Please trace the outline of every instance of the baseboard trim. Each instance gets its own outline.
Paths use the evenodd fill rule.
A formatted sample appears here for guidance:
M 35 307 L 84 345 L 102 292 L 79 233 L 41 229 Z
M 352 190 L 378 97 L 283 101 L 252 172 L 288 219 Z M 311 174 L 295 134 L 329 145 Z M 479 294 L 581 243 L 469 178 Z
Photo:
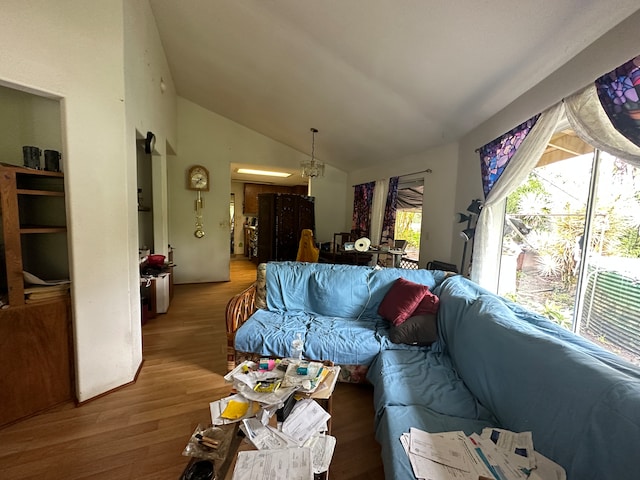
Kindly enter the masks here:
M 126 383 L 114 388 L 95 396 L 83 401 L 76 401 L 76 406 L 80 407 L 88 403 L 103 397 L 120 390 L 125 388 L 136 383 L 143 366 L 145 360 L 143 358 L 140 363 L 140 364 L 132 381 Z

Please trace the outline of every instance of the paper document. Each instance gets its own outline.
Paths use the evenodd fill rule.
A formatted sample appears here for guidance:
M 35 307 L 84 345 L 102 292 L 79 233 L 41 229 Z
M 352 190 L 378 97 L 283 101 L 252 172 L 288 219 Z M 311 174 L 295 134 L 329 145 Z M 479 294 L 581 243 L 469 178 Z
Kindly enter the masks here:
M 536 459 L 536 469 L 531 472 L 529 480 L 567 480 L 566 472 L 563 467 L 537 452 L 534 452 Z
M 282 432 L 290 437 L 302 446 L 310 437 L 323 428 L 330 416 L 317 402 L 311 399 L 304 399 L 298 401 L 289 415 L 282 425 Z
M 523 432 L 517 433 L 502 429 L 496 428 L 484 428 L 481 435 L 482 439 L 490 440 L 500 449 L 508 452 L 512 462 L 529 469 L 535 468 L 536 464 L 534 452 L 533 441 L 531 432 Z
M 410 453 L 409 449 L 410 437 L 410 433 L 404 433 L 400 439 L 404 449 L 407 454 L 415 476 L 420 479 L 429 480 L 478 480 L 478 476 L 471 473 L 441 464 L 424 457 Z
M 263 425 L 258 419 L 254 418 L 243 419 L 243 424 L 241 428 L 253 445 L 259 450 L 278 449 L 282 449 L 298 445 L 292 444 L 290 445 L 286 438 L 274 429 L 267 425 Z
M 414 428 L 410 428 L 410 440 L 409 447 L 410 453 L 424 457 L 436 462 L 469 472 L 470 470 L 464 455 L 464 447 L 465 437 L 464 432 L 447 432 L 440 434 L 433 434 Z
M 263 450 L 239 452 L 233 474 L 232 480 L 313 480 L 313 475 L 310 448 L 290 448 L 278 450 Z
M 528 474 L 524 472 L 520 466 L 511 462 L 509 458 L 509 452 L 503 451 L 499 449 L 489 440 L 484 440 L 478 435 L 474 433 L 468 437 L 468 441 L 472 444 L 475 452 L 483 461 L 494 477 L 500 480 L 526 480 Z
M 336 438 L 329 435 L 318 435 L 311 438 L 304 446 L 311 448 L 312 455 L 313 471 L 314 474 L 318 474 L 327 471 L 331 462 L 336 443 Z
M 67 284 L 71 283 L 69 279 L 53 280 L 44 280 L 28 272 L 23 271 L 23 277 L 26 284 L 37 285 L 56 285 Z

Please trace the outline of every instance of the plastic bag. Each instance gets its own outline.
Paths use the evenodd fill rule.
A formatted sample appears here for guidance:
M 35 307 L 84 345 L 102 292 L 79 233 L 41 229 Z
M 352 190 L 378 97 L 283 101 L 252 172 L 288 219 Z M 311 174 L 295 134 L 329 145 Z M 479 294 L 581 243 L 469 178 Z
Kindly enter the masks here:
M 211 460 L 224 460 L 228 453 L 232 437 L 235 427 L 224 425 L 220 427 L 215 426 L 198 424 L 182 453 L 183 456 L 193 457 Z M 211 439 L 216 443 L 215 447 L 211 447 L 207 439 Z

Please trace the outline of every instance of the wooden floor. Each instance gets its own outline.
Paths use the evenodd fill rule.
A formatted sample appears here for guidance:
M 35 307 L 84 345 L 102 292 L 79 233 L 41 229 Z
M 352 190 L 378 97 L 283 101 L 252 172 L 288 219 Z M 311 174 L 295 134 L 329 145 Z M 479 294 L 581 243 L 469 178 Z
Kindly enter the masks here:
M 0 480 L 25 479 L 110 479 L 178 479 L 188 461 L 181 453 L 196 425 L 210 422 L 208 402 L 229 394 L 229 387 L 221 377 L 226 373 L 226 346 L 224 310 L 229 298 L 249 285 L 255 278 L 255 266 L 241 258 L 231 262 L 231 282 L 209 284 L 177 285 L 169 312 L 149 321 L 143 328 L 144 364 L 136 383 L 78 407 L 69 403 L 0 430 Z M 380 449 L 373 437 L 372 389 L 368 386 L 341 383 L 337 386 L 334 398 L 333 429 L 337 444 L 330 471 L 330 479 L 384 479 L 380 456 Z

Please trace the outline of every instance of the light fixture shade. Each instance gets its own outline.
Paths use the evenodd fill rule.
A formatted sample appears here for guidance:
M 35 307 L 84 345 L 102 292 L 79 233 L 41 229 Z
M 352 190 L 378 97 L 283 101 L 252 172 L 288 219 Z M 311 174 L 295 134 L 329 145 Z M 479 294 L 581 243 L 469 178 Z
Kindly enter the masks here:
M 465 229 L 460 232 L 460 236 L 466 241 L 467 241 L 471 240 L 474 236 L 475 232 L 475 228 L 469 228 Z
M 324 171 L 325 165 L 321 162 L 315 159 L 315 134 L 319 131 L 316 129 L 311 127 L 310 131 L 312 132 L 312 138 L 311 159 L 308 161 L 301 162 L 301 176 L 304 178 L 312 178 L 324 176 Z
M 319 162 L 312 159 L 311 161 L 301 162 L 301 177 L 315 177 L 324 176 L 324 164 Z
M 471 219 L 471 217 L 462 213 L 458 212 L 455 216 L 455 219 L 457 223 L 462 223 Z
M 483 205 L 480 199 L 473 199 L 471 203 L 467 208 L 467 211 L 474 214 L 479 215 Z

